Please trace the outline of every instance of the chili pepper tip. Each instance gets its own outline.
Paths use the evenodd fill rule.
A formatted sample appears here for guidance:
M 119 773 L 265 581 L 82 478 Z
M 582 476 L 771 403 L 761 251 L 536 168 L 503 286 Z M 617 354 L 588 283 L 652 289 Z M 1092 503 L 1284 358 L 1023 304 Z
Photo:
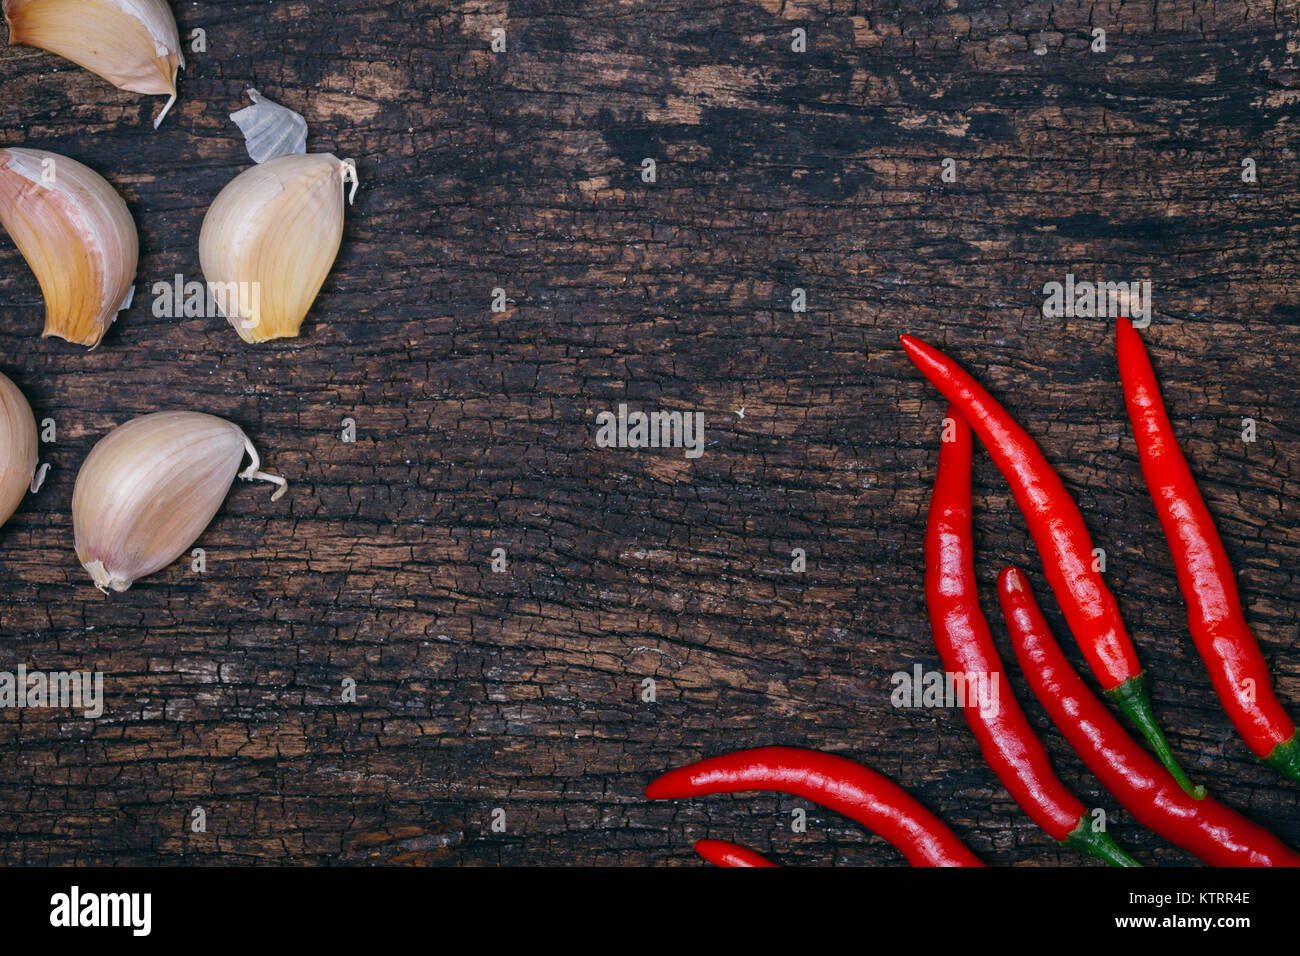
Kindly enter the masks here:
M 762 791 L 785 793 L 811 800 L 859 822 L 901 851 L 914 866 L 983 866 L 951 829 L 892 780 L 862 765 L 838 755 L 802 748 L 771 746 L 736 751 L 669 771 L 646 787 L 649 799 L 687 798 L 714 794 Z
M 721 867 L 738 867 L 771 868 L 779 865 L 746 847 L 726 841 L 705 839 L 695 842 L 694 849 L 705 861 Z

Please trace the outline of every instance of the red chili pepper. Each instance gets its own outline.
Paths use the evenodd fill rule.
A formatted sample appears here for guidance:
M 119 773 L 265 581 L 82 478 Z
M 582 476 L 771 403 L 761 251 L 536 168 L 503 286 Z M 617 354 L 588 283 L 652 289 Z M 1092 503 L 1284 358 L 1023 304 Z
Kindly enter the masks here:
M 1179 584 L 1186 603 L 1189 630 L 1224 709 L 1255 755 L 1287 776 L 1300 781 L 1300 753 L 1295 726 L 1275 696 L 1265 659 L 1244 617 L 1232 567 L 1168 419 L 1156 377 L 1140 336 L 1126 317 L 1117 320 L 1117 357 L 1129 416 L 1137 443 L 1142 471 L 1174 559 Z
M 1300 856 L 1263 828 L 1210 797 L 1196 799 L 1187 794 L 1170 774 L 1131 738 L 1071 666 L 1051 634 L 1021 572 L 1007 567 L 999 577 L 999 598 L 1017 657 L 1034 693 L 1066 740 L 1105 787 L 1140 823 L 1208 863 L 1220 866 L 1300 866 Z
M 946 672 L 965 676 L 963 710 L 987 763 L 1021 808 L 1052 838 L 1122 867 L 1140 865 L 1120 849 L 1105 832 L 1094 832 L 1086 808 L 1055 775 L 1046 751 L 1027 720 L 1003 674 L 1002 664 L 978 600 L 972 532 L 971 461 L 972 449 L 971 430 L 953 406 L 949 406 L 927 525 L 925 591 L 934 640 Z M 984 699 L 975 699 L 970 683 L 972 679 L 991 689 Z
M 648 799 L 681 799 L 712 794 L 757 791 L 782 792 L 813 801 L 852 819 L 883 838 L 900 850 L 913 866 L 979 866 L 983 865 L 946 825 L 890 779 L 845 758 L 803 748 L 767 747 L 734 752 L 669 771 L 645 788 Z
M 1044 562 L 1046 575 L 1079 646 L 1104 690 L 1145 736 L 1163 764 L 1189 793 L 1203 793 L 1203 788 L 1194 787 L 1178 765 L 1154 717 L 1144 675 L 1115 600 L 1094 564 L 1093 544 L 1079 508 L 1032 438 L 992 396 L 947 355 L 908 334 L 900 338 L 907 354 L 932 384 L 960 410 L 1009 484 Z
M 694 845 L 695 851 L 708 862 L 724 867 L 777 867 L 778 865 L 756 852 L 738 844 L 717 840 L 699 840 Z

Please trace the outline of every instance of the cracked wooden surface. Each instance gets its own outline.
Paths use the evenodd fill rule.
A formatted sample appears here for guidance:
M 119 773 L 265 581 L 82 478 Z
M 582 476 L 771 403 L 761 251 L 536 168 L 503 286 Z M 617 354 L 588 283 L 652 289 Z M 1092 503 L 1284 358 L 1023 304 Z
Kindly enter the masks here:
M 693 838 L 737 839 L 790 864 L 898 864 L 898 854 L 848 821 L 811 807 L 808 834 L 790 833 L 791 798 L 760 795 L 649 805 L 640 790 L 666 767 L 734 748 L 778 743 L 836 750 L 895 777 L 992 864 L 1081 864 L 1021 814 L 984 764 L 959 712 L 892 709 L 890 674 L 937 663 L 922 602 L 922 535 L 943 404 L 895 346 L 902 330 L 942 343 L 1021 418 L 1077 495 L 1149 674 L 1158 713 L 1184 766 L 1221 798 L 1300 846 L 1299 791 L 1255 764 L 1223 714 L 1188 636 L 1169 555 L 1139 473 L 1105 319 L 1043 319 L 1043 283 L 1065 278 L 1152 279 L 1156 306 L 1148 340 L 1177 430 L 1239 574 L 1246 610 L 1292 713 L 1300 712 L 1300 653 L 1296 653 L 1300 435 L 1293 408 L 1300 304 L 1296 6 L 1286 3 L 1029 4 L 792 2 L 710 4 L 487 2 L 251 3 L 175 3 L 182 34 L 205 28 L 209 51 L 190 55 L 177 106 L 156 134 L 148 126 L 161 101 L 124 92 L 42 51 L 0 47 L 0 143 L 62 151 L 103 173 L 125 195 L 142 232 L 139 294 L 94 353 L 40 337 L 41 294 L 9 238 L 0 235 L 0 366 L 59 429 L 47 483 L 0 532 L 0 668 L 103 670 L 107 710 L 93 722 L 59 710 L 0 710 L 0 863 L 295 863 L 638 864 L 690 861 Z M 311 149 L 356 158 L 362 182 L 337 263 L 298 339 L 248 348 L 221 319 L 155 319 L 151 283 L 200 277 L 196 241 L 206 204 L 247 162 L 231 113 L 248 85 L 306 115 Z M 97 593 L 73 556 L 69 504 L 77 467 L 100 434 L 135 414 L 178 406 L 236 420 L 292 490 L 273 506 L 261 488 L 239 484 L 204 535 L 206 575 L 181 562 L 111 600 Z M 1060 637 L 1067 637 L 1005 484 L 979 452 L 974 474 L 982 599 L 1006 662 L 1013 661 L 992 593 L 997 568 L 1025 563 Z M 705 455 L 595 448 L 593 416 L 618 405 L 705 412 Z M 1146 864 L 1189 861 L 1122 813 L 1066 748 L 1016 675 L 1013 684 L 1068 782 L 1089 806 L 1109 807 L 1116 837 Z M 1258 442 L 1240 442 L 1242 417 L 1258 420 Z M 790 312 L 791 288 L 807 289 L 808 312 Z M 792 28 L 807 29 L 808 53 L 790 52 Z M 1089 52 L 1092 27 L 1106 29 L 1107 53 Z M 490 571 L 494 547 L 508 550 L 508 573 Z M 488 50 L 495 27 L 507 28 L 507 53 Z M 507 290 L 507 312 L 489 312 L 493 287 Z M 1256 160 L 1259 182 L 1241 182 L 1241 158 Z M 789 571 L 791 549 L 807 550 L 807 572 Z M 943 158 L 957 160 L 957 183 L 939 181 Z M 339 441 L 344 417 L 357 421 L 356 444 Z M 339 702 L 344 679 L 357 681 L 358 703 Z M 657 183 L 640 181 L 643 158 L 657 160 Z M 206 810 L 207 833 L 190 832 L 193 808 Z

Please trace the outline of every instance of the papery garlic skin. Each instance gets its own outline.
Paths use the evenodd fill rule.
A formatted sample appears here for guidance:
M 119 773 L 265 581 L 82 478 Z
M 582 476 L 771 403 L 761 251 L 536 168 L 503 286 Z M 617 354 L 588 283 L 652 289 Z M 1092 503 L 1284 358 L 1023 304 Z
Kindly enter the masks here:
M 0 374 L 0 526 L 8 521 L 33 483 L 38 457 L 38 432 L 32 409 L 20 390 L 7 376 Z
M 41 150 L 10 148 L 0 150 L 0 220 L 35 274 L 43 293 L 46 309 L 44 336 L 57 336 L 94 349 L 120 310 L 130 305 L 139 255 L 136 227 L 124 200 L 103 177 L 73 159 Z
M 236 424 L 209 414 L 182 411 L 147 414 L 117 427 L 94 446 L 77 476 L 72 503 L 76 555 L 101 591 L 125 591 L 140 578 L 168 566 L 189 548 L 211 521 L 227 495 L 235 477 L 273 481 L 281 486 L 271 497 L 276 500 L 286 491 L 285 479 L 259 471 L 259 459 L 249 439 Z M 246 453 L 253 463 L 242 472 L 238 469 Z
M 229 115 L 245 136 L 245 145 L 251 159 L 259 164 L 279 156 L 306 153 L 307 124 L 301 115 L 264 97 L 255 88 L 249 88 L 245 93 L 254 104 Z
M 244 340 L 251 343 L 296 336 L 334 262 L 342 239 L 344 215 L 344 187 L 350 180 L 356 192 L 356 164 L 329 154 L 282 155 L 244 171 L 220 192 L 208 210 L 201 229 L 199 248 L 202 271 L 227 319 Z
M 178 70 L 185 66 L 177 25 L 166 0 L 3 0 L 3 10 L 10 29 L 10 43 L 38 47 L 68 59 L 127 91 L 169 96 L 169 100 L 153 125 L 157 128 L 177 97 L 176 80 Z

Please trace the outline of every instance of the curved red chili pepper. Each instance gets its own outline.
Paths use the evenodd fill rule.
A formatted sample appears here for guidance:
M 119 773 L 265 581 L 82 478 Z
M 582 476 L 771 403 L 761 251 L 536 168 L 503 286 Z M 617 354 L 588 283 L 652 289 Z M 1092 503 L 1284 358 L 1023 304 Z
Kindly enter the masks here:
M 1033 692 L 1067 741 L 1102 784 L 1140 823 L 1208 863 L 1221 866 L 1300 866 L 1300 854 L 1293 852 L 1268 831 L 1210 797 L 1195 799 L 1128 735 L 1106 707 L 1088 689 L 1050 633 L 1023 575 L 1014 568 L 1005 568 L 999 579 L 999 599 L 1018 659 Z
M 984 700 L 976 700 L 968 682 L 962 708 L 987 763 L 1021 808 L 1050 836 L 1113 864 L 1137 866 L 1105 832 L 1094 832 L 1086 808 L 1055 775 L 1046 751 L 1027 720 L 1002 672 L 1002 664 L 977 596 L 972 529 L 971 465 L 972 445 L 970 428 L 950 405 L 940 448 L 939 461 L 927 524 L 925 592 L 934 640 L 945 670 L 984 682 L 993 692 Z
M 977 858 L 944 823 L 887 777 L 845 758 L 803 748 L 767 747 L 738 751 L 671 770 L 645 788 L 649 799 L 681 799 L 712 794 L 772 790 L 816 802 L 861 824 L 899 849 L 913 866 L 983 866 Z
M 1079 508 L 1032 438 L 980 384 L 947 355 L 908 334 L 900 337 L 904 350 L 930 382 L 955 406 L 970 425 L 1009 484 L 1044 563 L 1045 573 L 1075 638 L 1102 687 L 1144 735 L 1164 765 L 1190 793 L 1204 793 L 1202 788 L 1194 787 L 1179 766 L 1154 717 L 1144 676 L 1115 600 L 1094 564 L 1093 544 Z
M 758 853 L 743 846 L 725 841 L 705 839 L 697 841 L 694 845 L 695 851 L 708 862 L 724 867 L 778 867 L 778 865 Z
M 1179 584 L 1186 603 L 1189 630 L 1226 713 L 1255 755 L 1291 778 L 1300 780 L 1300 752 L 1294 724 L 1275 696 L 1265 659 L 1244 617 L 1231 564 L 1169 421 L 1155 374 L 1140 336 L 1126 317 L 1117 320 L 1117 358 L 1129 416 L 1139 452 L 1141 468 L 1174 560 Z

